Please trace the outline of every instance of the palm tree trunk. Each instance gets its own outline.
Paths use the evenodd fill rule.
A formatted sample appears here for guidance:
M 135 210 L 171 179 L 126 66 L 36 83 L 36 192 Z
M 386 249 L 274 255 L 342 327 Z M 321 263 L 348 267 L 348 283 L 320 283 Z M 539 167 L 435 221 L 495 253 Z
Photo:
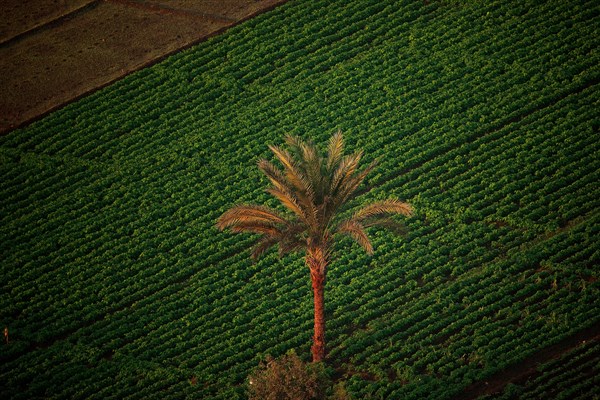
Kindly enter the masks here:
M 308 250 L 306 258 L 306 262 L 310 270 L 314 302 L 314 331 L 313 344 L 311 349 L 313 358 L 313 362 L 318 362 L 324 360 L 326 351 L 325 342 L 325 319 L 324 296 L 324 290 L 326 274 L 327 261 L 325 256 L 326 252 L 322 247 L 316 247 Z

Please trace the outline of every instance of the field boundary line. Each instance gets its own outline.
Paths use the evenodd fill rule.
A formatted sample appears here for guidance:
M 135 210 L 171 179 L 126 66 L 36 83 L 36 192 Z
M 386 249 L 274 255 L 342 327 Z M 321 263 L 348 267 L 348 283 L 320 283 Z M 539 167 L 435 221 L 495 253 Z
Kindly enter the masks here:
M 537 373 L 540 365 L 559 358 L 564 354 L 569 352 L 591 341 L 600 341 L 600 325 L 596 324 L 584 329 L 552 345 L 546 347 L 520 362 L 513 364 L 506 368 L 496 372 L 487 378 L 473 383 L 466 388 L 463 392 L 454 399 L 458 400 L 475 400 L 481 396 L 486 395 L 501 393 L 509 383 L 524 382 Z
M 145 11 L 171 16 L 189 18 L 196 18 L 209 19 L 230 24 L 238 22 L 238 20 L 236 19 L 221 15 L 206 13 L 189 9 L 183 9 L 172 7 L 166 5 L 140 0 L 104 0 L 107 2 L 122 5 L 127 7 L 136 8 Z
M 40 32 L 54 28 L 71 19 L 88 12 L 97 7 L 103 0 L 93 0 L 75 9 L 52 20 L 43 23 L 18 34 L 1 42 L 0 43 L 0 48 L 9 47 L 24 39 Z

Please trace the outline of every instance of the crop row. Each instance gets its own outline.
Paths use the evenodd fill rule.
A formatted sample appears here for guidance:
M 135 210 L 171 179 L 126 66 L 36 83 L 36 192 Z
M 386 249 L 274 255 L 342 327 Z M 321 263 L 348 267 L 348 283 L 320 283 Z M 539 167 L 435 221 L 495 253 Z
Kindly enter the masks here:
M 509 384 L 500 394 L 485 396 L 480 399 L 507 399 L 511 398 L 528 399 L 546 398 L 567 399 L 581 399 L 592 398 L 600 393 L 598 383 L 598 374 L 600 366 L 598 360 L 600 356 L 600 345 L 597 340 L 582 344 L 561 357 L 560 359 L 548 362 L 538 367 L 535 375 L 522 384 Z

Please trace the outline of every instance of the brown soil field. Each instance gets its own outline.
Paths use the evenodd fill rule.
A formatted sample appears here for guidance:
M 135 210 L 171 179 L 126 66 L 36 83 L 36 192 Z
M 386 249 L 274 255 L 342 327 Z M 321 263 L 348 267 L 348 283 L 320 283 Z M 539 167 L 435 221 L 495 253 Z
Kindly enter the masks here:
M 113 0 L 36 0 L 30 3 L 17 0 L 6 0 L 0 9 L 0 67 L 3 71 L 0 80 L 0 134 L 8 132 L 113 82 L 132 72 L 153 64 L 174 53 L 222 32 L 228 28 L 285 2 L 284 0 L 217 0 L 205 1 L 177 0 L 173 1 Z

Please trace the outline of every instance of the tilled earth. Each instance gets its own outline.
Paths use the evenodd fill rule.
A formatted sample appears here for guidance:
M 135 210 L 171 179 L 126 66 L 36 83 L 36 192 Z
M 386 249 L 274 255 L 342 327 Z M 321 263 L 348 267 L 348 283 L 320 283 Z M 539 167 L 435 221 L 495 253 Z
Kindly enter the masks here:
M 214 0 L 204 1 L 182 0 L 154 0 L 37 0 L 29 2 L 18 0 L 5 0 L 0 8 L 0 67 L 3 72 L 0 77 L 0 134 L 11 131 L 91 92 L 109 84 L 136 70 L 152 64 L 175 52 L 221 32 L 234 25 L 285 2 L 284 0 Z

